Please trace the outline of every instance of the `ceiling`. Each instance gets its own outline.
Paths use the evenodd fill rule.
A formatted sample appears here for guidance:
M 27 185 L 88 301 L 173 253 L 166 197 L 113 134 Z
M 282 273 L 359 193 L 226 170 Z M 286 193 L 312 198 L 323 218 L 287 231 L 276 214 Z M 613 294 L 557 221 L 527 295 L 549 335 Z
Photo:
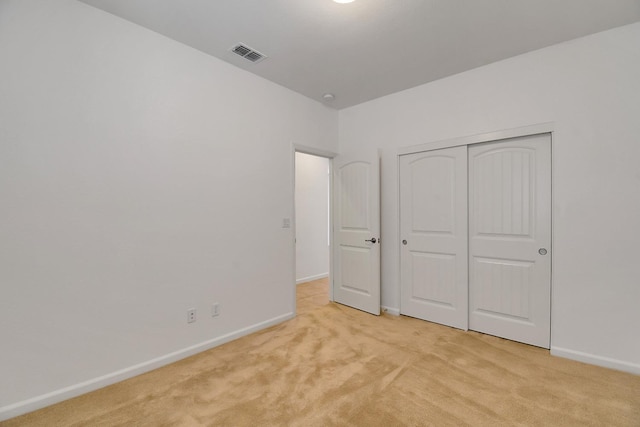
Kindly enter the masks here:
M 340 109 L 523 53 L 600 31 L 640 21 L 640 0 L 357 0 L 347 5 L 326 0 L 81 0 L 87 3 L 176 40 L 323 103 L 323 93 L 333 93 L 336 99 L 325 104 Z M 264 61 L 253 63 L 229 51 L 239 41 L 269 57 Z

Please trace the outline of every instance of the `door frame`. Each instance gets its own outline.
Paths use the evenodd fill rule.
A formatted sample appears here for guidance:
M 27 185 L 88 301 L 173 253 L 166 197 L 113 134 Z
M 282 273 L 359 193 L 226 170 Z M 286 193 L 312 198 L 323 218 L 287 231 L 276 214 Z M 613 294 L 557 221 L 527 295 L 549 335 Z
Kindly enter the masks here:
M 291 223 L 292 232 L 291 241 L 293 257 L 292 271 L 293 281 L 293 314 L 297 315 L 296 285 L 296 224 L 295 181 L 296 153 L 300 153 L 312 155 L 328 159 L 329 163 L 329 196 L 330 204 L 333 200 L 333 159 L 339 154 L 334 152 L 320 149 L 295 143 L 291 143 L 291 196 L 293 217 Z M 334 301 L 333 294 L 333 209 L 330 205 L 329 214 L 329 301 Z
M 551 270 L 550 285 L 551 289 L 550 298 L 550 348 L 553 348 L 554 338 L 554 296 L 554 271 L 555 253 L 554 220 L 554 178 L 555 122 L 549 122 L 485 133 L 430 142 L 398 148 L 396 159 L 397 181 L 397 198 L 396 202 L 397 210 L 397 237 L 401 239 L 400 219 L 400 156 L 435 150 L 460 146 L 466 146 L 509 139 L 513 138 L 531 136 L 541 134 L 550 134 L 551 142 L 551 246 Z M 400 267 L 402 250 L 398 239 L 397 250 L 397 283 L 401 284 L 401 271 Z M 398 286 L 397 300 L 401 306 L 401 286 Z M 403 310 L 399 306 L 399 311 Z

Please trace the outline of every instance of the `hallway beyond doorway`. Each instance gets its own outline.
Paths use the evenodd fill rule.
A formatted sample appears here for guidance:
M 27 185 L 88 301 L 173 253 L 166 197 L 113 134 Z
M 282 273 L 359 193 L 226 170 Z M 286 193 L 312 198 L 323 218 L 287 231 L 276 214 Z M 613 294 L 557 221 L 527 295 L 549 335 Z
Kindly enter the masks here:
M 296 286 L 296 300 L 297 304 L 296 309 L 297 315 L 304 314 L 312 311 L 329 303 L 328 292 L 329 294 L 329 279 L 326 278 L 316 280 L 303 283 Z

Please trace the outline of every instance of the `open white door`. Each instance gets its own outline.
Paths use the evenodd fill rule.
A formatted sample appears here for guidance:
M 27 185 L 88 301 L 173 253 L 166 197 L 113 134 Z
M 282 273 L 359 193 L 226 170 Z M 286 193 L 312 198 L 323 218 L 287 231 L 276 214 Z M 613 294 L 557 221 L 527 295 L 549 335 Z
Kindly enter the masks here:
M 371 150 L 371 152 L 357 155 L 340 155 L 333 160 L 334 180 L 333 201 L 334 247 L 333 297 L 335 301 L 376 315 L 380 315 L 380 227 L 379 156 L 377 150 Z

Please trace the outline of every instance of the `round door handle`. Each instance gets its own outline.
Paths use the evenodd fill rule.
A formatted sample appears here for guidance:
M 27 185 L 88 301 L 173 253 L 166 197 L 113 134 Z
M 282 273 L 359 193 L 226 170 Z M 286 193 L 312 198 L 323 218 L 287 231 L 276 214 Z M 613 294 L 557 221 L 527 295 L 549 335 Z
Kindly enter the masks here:
M 541 255 L 545 255 L 547 254 L 547 250 L 544 248 L 540 248 L 538 252 Z
M 408 241 L 407 243 L 407 240 L 402 240 L 402 244 L 405 245 L 407 245 Z
M 375 238 L 372 238 L 364 241 L 366 242 L 370 242 L 375 244 L 377 241 L 378 240 L 374 237 Z

